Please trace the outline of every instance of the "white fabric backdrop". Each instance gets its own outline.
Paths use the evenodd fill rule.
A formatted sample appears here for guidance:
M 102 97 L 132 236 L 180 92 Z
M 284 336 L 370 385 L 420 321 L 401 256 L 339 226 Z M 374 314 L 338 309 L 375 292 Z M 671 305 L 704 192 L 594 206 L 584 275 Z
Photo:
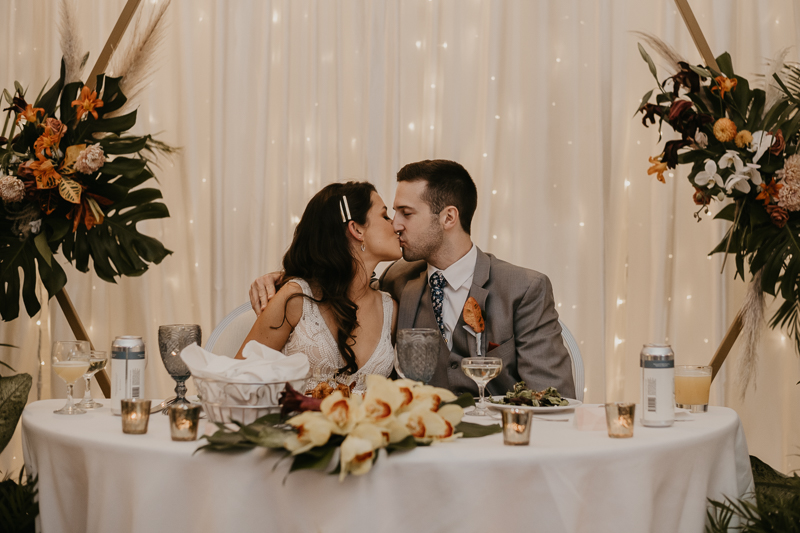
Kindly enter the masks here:
M 201 323 L 206 338 L 225 313 L 246 300 L 247 287 L 254 276 L 276 268 L 307 200 L 327 182 L 349 179 L 369 179 L 391 205 L 396 171 L 405 163 L 426 158 L 449 158 L 463 163 L 477 182 L 480 198 L 473 229 L 474 241 L 487 252 L 550 275 L 561 315 L 579 341 L 586 367 L 587 402 L 638 398 L 638 353 L 643 343 L 667 340 L 673 344 L 679 365 L 708 362 L 742 299 L 743 283 L 719 275 L 720 259 L 705 256 L 726 231 L 722 222 L 694 222 L 690 187 L 679 171 L 663 185 L 646 175 L 648 157 L 660 153 L 656 131 L 631 117 L 642 95 L 654 85 L 631 31 L 648 31 L 662 37 L 693 63 L 702 62 L 671 0 L 542 1 L 434 0 L 316 2 L 309 0 L 174 0 L 168 11 L 169 33 L 162 49 L 162 66 L 142 96 L 136 132 L 163 132 L 160 138 L 183 149 L 157 174 L 172 218 L 141 225 L 175 253 L 146 274 L 111 285 L 67 266 L 70 293 L 97 346 L 108 349 L 115 335 L 140 334 L 149 345 L 148 396 L 166 397 L 173 386 L 156 354 L 158 324 Z M 714 403 L 735 407 L 742 417 L 751 452 L 783 471 L 800 467 L 796 452 L 800 435 L 798 358 L 780 333 L 766 335 L 760 374 L 744 405 L 736 396 L 734 356 L 714 385 Z M 800 15 L 789 0 L 739 2 L 695 0 L 691 3 L 714 52 L 730 51 L 737 71 L 749 77 L 764 70 L 765 58 L 800 41 Z M 18 79 L 35 95 L 48 78 L 56 76 L 59 57 L 56 0 L 0 0 L 0 86 L 9 87 Z M 35 375 L 31 401 L 62 392 L 49 370 L 49 343 L 72 336 L 54 300 L 40 315 L 0 325 L 0 340 L 21 347 L 0 352 L 16 369 Z M 80 0 L 81 30 L 93 64 L 125 0 Z M 0 471 L 21 466 L 18 441 L 0 457 Z

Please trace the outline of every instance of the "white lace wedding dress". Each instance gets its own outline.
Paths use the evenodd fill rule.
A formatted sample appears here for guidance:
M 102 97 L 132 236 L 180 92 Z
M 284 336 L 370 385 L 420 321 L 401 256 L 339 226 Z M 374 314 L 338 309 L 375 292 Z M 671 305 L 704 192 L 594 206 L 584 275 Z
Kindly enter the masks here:
M 303 313 L 299 322 L 289 337 L 282 351 L 286 355 L 302 352 L 308 356 L 311 376 L 305 390 L 313 389 L 319 382 L 333 382 L 342 383 L 348 386 L 355 382 L 354 391 L 364 392 L 365 388 L 365 375 L 378 374 L 389 377 L 393 367 L 394 354 L 391 338 L 393 303 L 389 294 L 381 292 L 383 304 L 383 321 L 380 341 L 368 361 L 354 374 L 334 376 L 339 369 L 346 365 L 339 351 L 337 343 L 320 312 L 318 304 L 307 298 L 303 298 Z M 295 278 L 288 282 L 298 284 L 305 295 L 314 297 L 309 285 L 305 280 Z

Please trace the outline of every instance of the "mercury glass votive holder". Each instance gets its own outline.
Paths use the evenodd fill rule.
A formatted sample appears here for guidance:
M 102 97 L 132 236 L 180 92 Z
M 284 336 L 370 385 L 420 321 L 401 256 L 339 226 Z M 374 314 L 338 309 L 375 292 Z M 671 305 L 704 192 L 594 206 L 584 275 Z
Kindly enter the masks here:
M 502 412 L 502 421 L 504 441 L 504 445 L 529 445 L 530 439 L 532 412 L 520 409 L 504 409 Z
M 605 404 L 607 426 L 609 437 L 614 438 L 632 438 L 634 429 L 634 423 L 635 403 L 615 402 L 617 403 L 609 403 Z
M 200 412 L 202 408 L 200 404 L 174 404 L 169 407 L 169 416 L 171 437 L 173 441 L 193 441 L 197 439 Z
M 133 398 L 131 399 L 121 399 L 121 413 L 123 433 L 130 434 L 143 434 L 147 433 L 151 404 L 151 400 Z

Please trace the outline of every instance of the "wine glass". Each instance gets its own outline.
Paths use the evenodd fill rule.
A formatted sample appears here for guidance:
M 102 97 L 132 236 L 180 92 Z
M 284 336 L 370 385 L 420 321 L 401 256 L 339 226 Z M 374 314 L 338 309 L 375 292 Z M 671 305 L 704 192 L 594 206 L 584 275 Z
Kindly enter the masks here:
M 426 328 L 401 329 L 397 334 L 396 352 L 397 358 L 398 374 L 402 377 L 428 384 L 434 375 L 438 358 L 441 335 L 438 330 Z
M 158 332 L 159 349 L 161 357 L 167 371 L 177 384 L 175 388 L 176 397 L 163 402 L 163 413 L 167 414 L 169 406 L 175 404 L 187 404 L 192 403 L 185 399 L 186 389 L 185 381 L 191 376 L 191 372 L 180 356 L 182 350 L 193 343 L 201 344 L 201 329 L 199 325 L 184 324 L 160 326 Z
M 88 341 L 58 341 L 53 344 L 52 357 L 53 369 L 60 378 L 64 380 L 67 385 L 67 404 L 62 408 L 53 413 L 69 415 L 86 414 L 85 410 L 77 406 L 73 402 L 72 392 L 74 383 L 87 371 L 90 365 L 89 359 L 90 345 Z
M 76 405 L 83 409 L 94 409 L 101 408 L 102 404 L 93 400 L 91 395 L 90 384 L 91 377 L 98 372 L 106 367 L 108 359 L 107 352 L 92 350 L 88 352 L 90 365 L 88 369 L 83 375 L 85 382 L 85 391 L 84 396 L 81 402 Z
M 498 376 L 503 366 L 501 358 L 485 357 L 470 357 L 462 359 L 461 370 L 478 385 L 480 399 L 479 403 L 469 414 L 473 416 L 489 416 L 490 414 L 486 409 L 484 397 L 485 385 L 494 378 Z

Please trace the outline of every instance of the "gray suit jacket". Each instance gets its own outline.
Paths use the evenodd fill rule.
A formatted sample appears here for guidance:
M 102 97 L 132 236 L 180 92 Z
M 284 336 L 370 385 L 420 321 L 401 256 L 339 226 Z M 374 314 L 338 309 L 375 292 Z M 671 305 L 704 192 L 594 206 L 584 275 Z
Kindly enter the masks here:
M 529 387 L 540 390 L 553 385 L 565 397 L 576 398 L 570 357 L 563 343 L 551 285 L 547 276 L 532 270 L 513 265 L 479 250 L 469 295 L 476 299 L 481 308 L 485 324 L 481 353 L 503 359 L 503 368 L 499 376 L 488 383 L 487 394 L 500 395 L 511 389 L 516 382 L 524 380 Z M 423 261 L 408 262 L 401 259 L 390 266 L 380 278 L 380 288 L 390 293 L 399 303 L 397 330 L 413 327 L 437 328 L 426 275 L 427 263 Z M 476 355 L 476 339 L 463 328 L 465 322 L 461 316 L 455 328 L 451 352 L 444 340 L 440 338 L 440 356 L 431 385 L 450 389 L 456 393 L 469 392 L 477 396 L 477 385 L 461 371 L 460 365 L 463 358 Z M 487 353 L 489 342 L 500 345 Z

